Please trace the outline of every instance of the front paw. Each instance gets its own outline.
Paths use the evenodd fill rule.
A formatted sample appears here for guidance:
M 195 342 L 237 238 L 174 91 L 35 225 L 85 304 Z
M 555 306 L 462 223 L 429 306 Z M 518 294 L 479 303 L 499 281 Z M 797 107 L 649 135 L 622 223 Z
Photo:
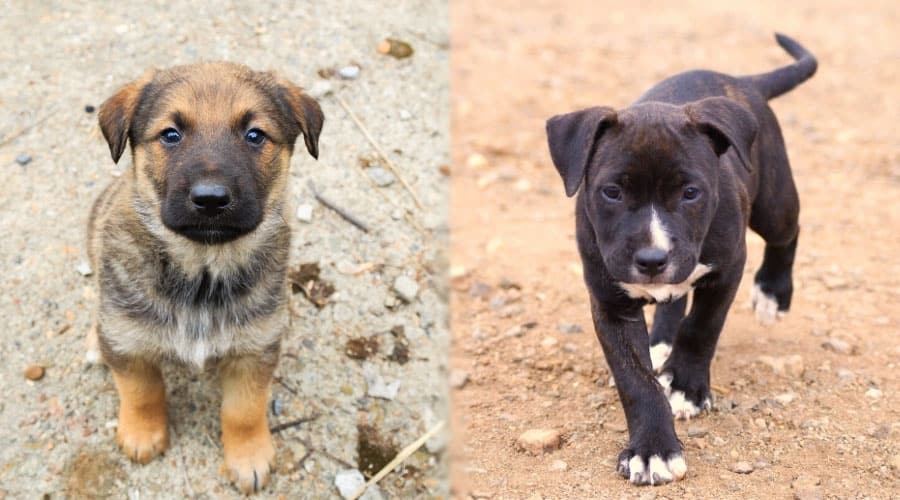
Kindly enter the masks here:
M 682 454 L 680 445 L 674 446 L 640 446 L 630 447 L 622 451 L 619 456 L 617 472 L 635 485 L 660 485 L 685 478 L 687 466 Z
M 657 378 L 668 399 L 674 419 L 687 420 L 699 415 L 702 411 L 712 409 L 711 396 L 708 384 L 704 383 L 687 383 L 675 377 L 671 371 L 664 371 Z
M 225 459 L 224 468 L 229 478 L 239 489 L 242 493 L 247 494 L 258 492 L 267 484 L 275 456 L 275 450 L 267 428 L 264 432 L 258 432 L 252 435 L 242 437 L 234 436 L 226 440 L 224 448 Z
M 141 413 L 128 411 L 120 411 L 116 439 L 126 456 L 131 460 L 145 465 L 156 456 L 164 452 L 169 444 L 165 411 L 164 407 L 162 411 Z

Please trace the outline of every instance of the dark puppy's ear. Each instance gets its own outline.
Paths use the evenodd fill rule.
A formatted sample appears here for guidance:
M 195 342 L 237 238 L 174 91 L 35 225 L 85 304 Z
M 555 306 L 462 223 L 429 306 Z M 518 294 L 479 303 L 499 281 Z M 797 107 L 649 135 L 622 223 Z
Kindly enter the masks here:
M 282 90 L 282 95 L 287 102 L 304 138 L 306 147 L 310 155 L 318 159 L 318 141 L 324 122 L 324 116 L 319 105 L 316 100 L 303 93 L 302 89 L 292 83 L 282 79 L 278 82 Z
M 151 69 L 140 78 L 126 85 L 120 89 L 100 106 L 98 114 L 98 120 L 102 133 L 108 144 L 112 158 L 117 163 L 125 149 L 134 114 L 142 92 L 146 86 L 153 78 L 155 71 Z
M 685 106 L 685 112 L 693 124 L 703 133 L 709 136 L 716 154 L 720 156 L 726 152 L 729 147 L 733 147 L 744 167 L 749 171 L 753 169 L 749 153 L 758 129 L 758 123 L 753 114 L 734 100 L 723 97 L 710 97 Z
M 616 111 L 608 107 L 593 107 L 587 109 L 550 118 L 546 124 L 546 129 L 550 153 L 553 162 L 564 182 L 566 194 L 570 197 L 574 195 L 582 182 L 593 151 L 595 142 L 599 139 L 606 127 L 616 122 L 617 118 Z

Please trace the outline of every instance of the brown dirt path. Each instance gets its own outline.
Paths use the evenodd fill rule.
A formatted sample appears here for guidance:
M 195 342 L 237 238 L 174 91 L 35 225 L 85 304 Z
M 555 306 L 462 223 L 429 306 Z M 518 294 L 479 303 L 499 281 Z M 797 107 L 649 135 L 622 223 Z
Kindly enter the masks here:
M 787 497 L 806 494 L 843 498 L 887 498 L 900 493 L 900 404 L 896 398 L 900 363 L 898 228 L 900 224 L 900 148 L 895 121 L 900 114 L 899 9 L 890 2 L 864 2 L 848 9 L 844 2 L 727 4 L 650 2 L 502 2 L 459 1 L 451 7 L 453 136 L 452 237 L 452 365 L 456 377 L 469 382 L 453 391 L 455 492 L 460 498 L 584 498 L 653 497 L 684 498 Z M 651 489 L 632 487 L 614 473 L 614 459 L 626 441 L 623 415 L 592 329 L 575 246 L 572 207 L 546 151 L 543 120 L 554 114 L 601 103 L 623 108 L 655 82 L 679 71 L 701 67 L 739 74 L 768 71 L 791 60 L 773 41 L 773 30 L 787 32 L 811 49 L 821 61 L 817 76 L 773 104 L 784 131 L 802 201 L 802 235 L 795 274 L 795 299 L 790 315 L 770 329 L 756 323 L 747 304 L 751 278 L 761 259 L 762 241 L 754 235 L 748 238 L 749 256 L 743 287 L 727 321 L 712 370 L 719 410 L 688 423 L 677 423 L 690 469 L 684 482 Z M 514 450 L 515 437 L 529 428 L 561 429 L 565 445 L 553 454 L 535 457 Z M 822 347 L 831 337 L 847 342 L 849 353 Z M 756 470 L 743 476 L 730 471 L 739 460 L 749 462 Z M 584 333 L 561 333 L 558 323 L 580 324 Z

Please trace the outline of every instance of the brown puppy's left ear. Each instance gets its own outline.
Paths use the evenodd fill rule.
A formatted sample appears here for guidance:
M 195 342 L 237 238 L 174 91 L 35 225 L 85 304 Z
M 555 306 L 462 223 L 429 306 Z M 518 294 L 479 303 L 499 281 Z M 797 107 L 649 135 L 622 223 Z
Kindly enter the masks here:
M 317 159 L 318 157 L 318 141 L 324 122 L 324 116 L 319 105 L 316 100 L 303 93 L 302 89 L 289 82 L 282 81 L 281 84 L 286 99 L 303 136 L 306 147 L 310 155 Z
M 753 167 L 750 158 L 750 150 L 758 129 L 758 123 L 753 114 L 734 100 L 723 97 L 711 97 L 685 105 L 685 112 L 691 121 L 699 130 L 710 138 L 715 153 L 720 157 L 732 146 L 740 160 L 748 171 L 752 171 Z
M 116 164 L 117 163 L 125 149 L 135 110 L 143 90 L 153 77 L 155 70 L 150 70 L 139 79 L 126 85 L 118 90 L 114 95 L 106 100 L 99 108 L 98 119 L 101 130 L 108 144 L 112 158 Z

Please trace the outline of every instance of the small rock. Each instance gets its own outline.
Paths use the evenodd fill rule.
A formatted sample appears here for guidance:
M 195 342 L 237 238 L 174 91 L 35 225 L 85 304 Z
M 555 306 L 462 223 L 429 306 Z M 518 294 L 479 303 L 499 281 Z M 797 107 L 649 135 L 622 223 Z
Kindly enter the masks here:
M 90 104 L 88 104 L 84 106 L 84 111 L 87 113 L 94 113 L 96 108 L 92 105 Z
M 486 298 L 490 293 L 491 289 L 490 285 L 479 281 L 475 281 L 470 287 L 468 291 L 468 295 L 473 298 L 477 298 L 482 299 Z
M 583 333 L 583 330 L 581 326 L 577 324 L 561 323 L 558 326 L 558 331 L 562 333 L 573 334 Z
M 363 370 L 363 376 L 367 385 L 367 396 L 378 398 L 389 400 L 396 399 L 401 383 L 400 379 L 387 383 L 372 365 L 366 365 Z
M 391 172 L 380 167 L 373 167 L 368 169 L 368 174 L 370 178 L 374 181 L 377 186 L 382 187 L 386 187 L 392 184 L 395 180 L 395 176 Z
M 89 277 L 92 273 L 92 269 L 89 263 L 85 261 L 81 261 L 76 267 L 76 271 L 84 277 Z
M 826 341 L 821 344 L 823 348 L 841 354 L 856 354 L 856 347 L 845 341 L 834 337 L 829 337 Z
M 777 374 L 787 374 L 794 377 L 801 376 L 804 370 L 804 364 L 802 356 L 798 355 L 791 355 L 782 357 L 762 356 L 758 358 L 760 362 L 768 366 Z
M 871 388 L 866 391 L 865 396 L 866 396 L 873 399 L 877 399 L 882 397 L 884 393 L 880 390 L 876 388 Z
M 480 169 L 485 168 L 489 165 L 487 158 L 483 155 L 479 153 L 472 153 L 467 159 L 466 163 L 468 167 L 475 169 Z
M 279 416 L 283 413 L 284 405 L 283 401 L 279 398 L 273 398 L 271 404 L 271 411 L 274 416 Z
M 338 73 L 341 78 L 347 80 L 355 80 L 359 75 L 360 71 L 360 67 L 356 65 L 350 65 L 339 69 Z
M 337 487 L 342 498 L 346 500 L 351 499 L 356 492 L 365 485 L 365 478 L 359 470 L 355 469 L 349 469 L 338 472 L 335 476 L 334 483 Z
M 512 327 L 504 332 L 504 337 L 521 337 L 525 334 L 525 330 L 521 325 L 517 325 Z
M 15 160 L 19 165 L 24 166 L 31 162 L 32 161 L 32 157 L 27 154 L 23 153 L 16 156 Z
M 309 204 L 302 204 L 297 207 L 296 214 L 297 219 L 304 223 L 308 223 L 312 221 L 313 213 L 313 206 Z
M 378 52 L 384 55 L 390 55 L 398 59 L 408 58 L 415 52 L 411 45 L 406 42 L 397 39 L 387 38 L 380 43 L 377 48 Z
M 542 340 L 541 345 L 546 348 L 550 348 L 554 347 L 558 344 L 558 340 L 554 337 L 550 336 L 546 337 Z
M 555 460 L 551 463 L 550 467 L 550 471 L 565 471 L 569 468 L 566 462 L 561 460 Z
M 333 86 L 330 81 L 324 80 L 318 80 L 307 92 L 310 96 L 316 99 L 320 99 L 333 93 Z
M 823 277 L 823 282 L 828 290 L 840 290 L 848 288 L 850 285 L 847 280 L 841 277 L 832 275 L 827 275 Z
M 705 437 L 708 433 L 708 429 L 698 426 L 692 425 L 689 426 L 687 431 L 688 437 L 695 438 L 700 438 Z
M 845 369 L 837 369 L 837 375 L 841 380 L 848 381 L 855 379 L 856 375 L 852 371 Z
M 415 300 L 419 290 L 419 286 L 415 280 L 405 275 L 400 275 L 395 280 L 393 284 L 393 289 L 400 298 L 406 302 L 409 303 Z
M 400 119 L 404 121 L 409 120 L 414 116 L 408 111 L 404 109 L 401 109 L 398 114 Z
M 561 445 L 561 432 L 551 429 L 530 429 L 521 434 L 517 439 L 516 444 L 519 449 L 530 453 L 534 455 L 539 455 L 557 450 Z
M 37 381 L 43 378 L 45 374 L 45 368 L 40 365 L 30 365 L 24 369 L 24 375 L 28 380 Z
M 451 370 L 449 377 L 449 383 L 451 388 L 456 389 L 461 389 L 469 382 L 470 378 L 469 373 L 465 371 L 461 370 Z
M 783 405 L 787 405 L 792 402 L 797 398 L 797 394 L 790 392 L 777 395 L 774 398 L 775 400 Z
M 731 471 L 738 474 L 749 474 L 754 471 L 754 467 L 749 463 L 744 461 L 741 461 L 736 463 L 732 466 Z

